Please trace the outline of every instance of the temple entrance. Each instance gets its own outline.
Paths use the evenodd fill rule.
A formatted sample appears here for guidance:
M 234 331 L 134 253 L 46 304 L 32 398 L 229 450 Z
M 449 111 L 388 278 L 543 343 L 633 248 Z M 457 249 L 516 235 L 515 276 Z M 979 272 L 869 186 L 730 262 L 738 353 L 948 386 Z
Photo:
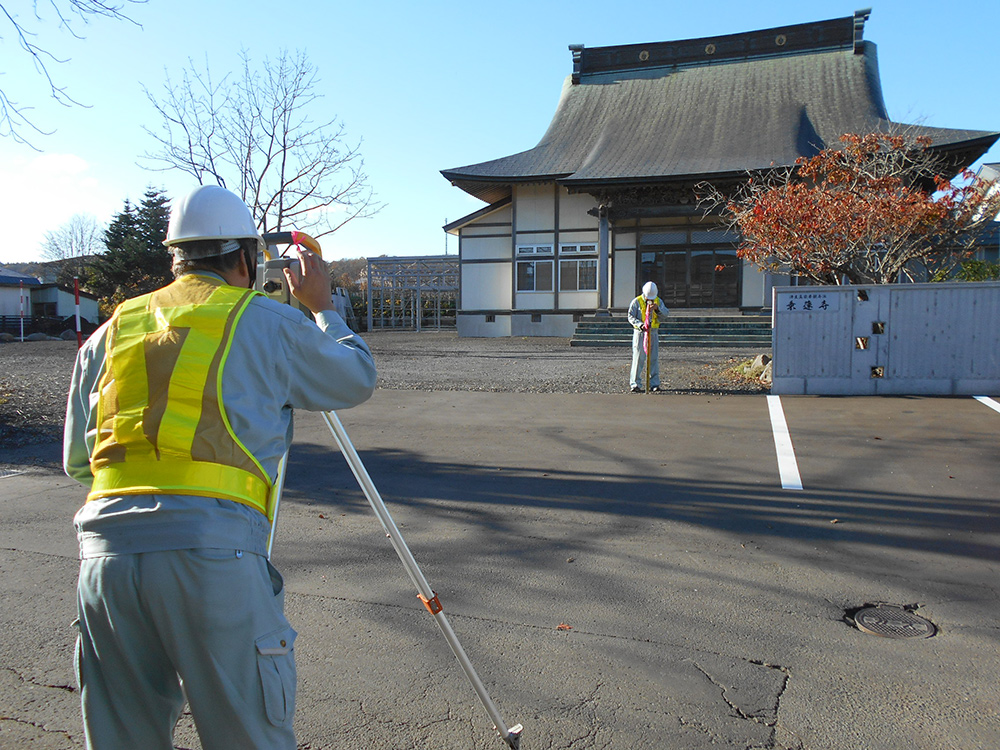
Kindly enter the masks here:
M 740 303 L 740 263 L 736 254 L 737 234 L 718 225 L 705 227 L 697 226 L 665 228 L 659 231 L 648 231 L 641 234 L 638 270 L 638 288 L 648 280 L 657 284 L 661 298 L 668 307 L 683 308 L 717 308 L 738 307 Z
M 660 297 L 668 307 L 691 308 L 739 307 L 739 262 L 734 249 L 667 249 L 643 247 L 640 258 L 638 288 L 647 281 L 653 281 L 657 284 Z

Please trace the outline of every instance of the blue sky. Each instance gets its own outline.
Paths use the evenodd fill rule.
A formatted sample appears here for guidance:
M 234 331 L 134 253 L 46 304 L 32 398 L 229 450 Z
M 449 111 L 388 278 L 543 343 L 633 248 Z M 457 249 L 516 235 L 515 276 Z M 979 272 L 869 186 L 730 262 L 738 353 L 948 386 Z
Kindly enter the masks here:
M 340 118 L 350 141 L 359 139 L 370 181 L 385 208 L 373 219 L 352 222 L 322 243 L 327 258 L 457 253 L 456 239 L 447 238 L 440 227 L 485 205 L 448 184 L 440 170 L 496 158 L 533 147 L 546 129 L 571 66 L 570 43 L 591 47 L 694 38 L 853 15 L 865 2 L 717 0 L 703 4 L 680 0 L 577 0 L 566 2 L 510 0 L 505 3 L 436 2 L 357 2 L 154 0 L 124 9 L 142 26 L 99 18 L 78 27 L 82 41 L 61 30 L 44 3 L 36 20 L 29 0 L 3 0 L 37 36 L 35 42 L 70 62 L 48 66 L 55 81 L 88 107 L 65 108 L 48 99 L 45 85 L 7 27 L 0 26 L 3 61 L 0 83 L 10 98 L 32 106 L 35 122 L 56 133 L 31 139 L 41 152 L 0 137 L 0 224 L 5 228 L 0 263 L 39 260 L 42 237 L 77 213 L 92 213 L 102 224 L 112 219 L 126 197 L 138 202 L 149 184 L 177 197 L 193 187 L 191 179 L 177 172 L 149 172 L 138 163 L 142 154 L 156 148 L 143 126 L 155 129 L 159 123 L 141 88 L 160 89 L 167 73 L 176 79 L 189 60 L 208 63 L 215 77 L 237 68 L 241 48 L 257 60 L 282 48 L 304 51 L 318 70 L 323 98 L 314 119 Z M 993 40 L 1000 25 L 1000 3 L 976 1 L 883 0 L 875 3 L 864 36 L 877 44 L 885 102 L 892 120 L 943 127 L 1000 131 L 1000 98 L 996 94 L 997 60 Z M 1000 145 L 981 161 L 1000 162 Z

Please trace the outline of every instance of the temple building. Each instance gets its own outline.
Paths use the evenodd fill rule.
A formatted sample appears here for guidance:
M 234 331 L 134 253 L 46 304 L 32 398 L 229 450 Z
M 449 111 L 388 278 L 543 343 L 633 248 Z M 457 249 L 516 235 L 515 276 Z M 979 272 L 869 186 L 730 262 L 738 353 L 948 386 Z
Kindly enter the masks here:
M 890 121 L 883 99 L 874 43 L 862 39 L 869 10 L 845 18 L 701 39 L 593 48 L 571 45 L 572 65 L 549 128 L 533 149 L 489 161 L 441 171 L 451 183 L 488 205 L 444 227 L 459 238 L 460 276 L 458 332 L 470 336 L 570 336 L 583 315 L 623 313 L 645 280 L 654 280 L 669 308 L 760 309 L 770 307 L 770 286 L 787 283 L 787 277 L 773 277 L 736 257 L 737 237 L 697 202 L 695 186 L 704 180 L 721 187 L 747 178 L 749 172 L 789 165 L 838 144 L 841 134 L 901 130 L 932 139 L 932 147 L 959 171 L 986 153 L 1000 133 L 904 125 Z

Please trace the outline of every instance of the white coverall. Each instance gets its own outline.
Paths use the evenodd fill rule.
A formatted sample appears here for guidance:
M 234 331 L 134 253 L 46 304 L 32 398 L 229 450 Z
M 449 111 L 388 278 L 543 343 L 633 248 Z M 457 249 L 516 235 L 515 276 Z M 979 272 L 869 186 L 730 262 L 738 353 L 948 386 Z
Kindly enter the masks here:
M 266 558 L 270 524 L 262 513 L 238 502 L 208 497 L 157 494 L 101 498 L 86 503 L 75 516 L 81 561 L 78 601 L 80 633 L 77 648 L 77 676 L 80 686 L 87 746 L 104 750 L 171 750 L 173 727 L 187 699 L 205 750 L 240 749 L 295 750 L 296 743 L 292 727 L 296 686 L 293 630 L 283 614 L 283 580 Z M 292 409 L 341 410 L 360 404 L 372 395 L 377 377 L 370 350 L 334 310 L 319 313 L 315 322 L 291 307 L 257 295 L 238 322 L 222 378 L 222 398 L 234 432 L 272 479 L 292 436 Z M 95 443 L 97 391 L 105 360 L 106 323 L 80 349 L 71 384 L 64 438 L 64 466 L 68 475 L 89 487 L 93 480 L 88 459 Z
M 646 357 L 643 344 L 645 333 L 642 329 L 644 323 L 640 301 L 643 297 L 639 295 L 633 300 L 628 310 L 628 320 L 633 327 L 632 360 L 629 385 L 631 389 L 645 388 L 645 371 Z M 660 384 L 660 378 L 658 356 L 659 327 L 650 329 L 650 388 L 658 388 Z M 646 303 L 653 306 L 651 318 L 662 318 L 669 315 L 669 311 L 658 296 L 653 300 Z

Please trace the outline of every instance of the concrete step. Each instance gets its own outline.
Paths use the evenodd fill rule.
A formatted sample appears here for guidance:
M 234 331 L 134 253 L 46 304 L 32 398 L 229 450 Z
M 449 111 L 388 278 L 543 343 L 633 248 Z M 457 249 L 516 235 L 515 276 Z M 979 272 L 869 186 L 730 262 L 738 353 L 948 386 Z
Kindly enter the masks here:
M 670 347 L 771 347 L 770 315 L 764 314 L 739 315 L 733 314 L 700 314 L 686 313 L 681 315 L 672 315 L 661 322 L 660 333 L 660 345 Z M 570 342 L 570 346 L 631 346 L 633 329 L 626 318 L 595 318 L 589 317 L 580 321 Z

